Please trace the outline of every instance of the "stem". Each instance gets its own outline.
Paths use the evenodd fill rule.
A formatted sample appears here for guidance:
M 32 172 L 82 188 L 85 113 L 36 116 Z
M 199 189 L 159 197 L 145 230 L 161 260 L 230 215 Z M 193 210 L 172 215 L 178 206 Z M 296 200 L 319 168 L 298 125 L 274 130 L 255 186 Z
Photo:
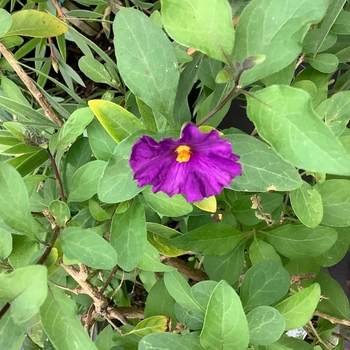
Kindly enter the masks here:
M 50 241 L 49 246 L 47 246 L 43 254 L 39 260 L 38 259 L 37 265 L 43 265 L 48 257 L 60 233 L 60 229 L 58 228 L 57 227 L 54 231 L 54 233 Z
M 62 123 L 61 121 L 57 116 L 44 96 L 39 90 L 36 86 L 32 80 L 27 74 L 15 58 L 11 51 L 8 50 L 4 44 L 0 41 L 0 52 L 5 58 L 26 86 L 32 95 L 36 100 L 45 113 L 46 117 L 61 127 Z
M 204 124 L 205 123 L 214 115 L 226 105 L 226 104 L 234 95 L 239 89 L 240 88 L 239 85 L 235 84 L 235 85 L 228 95 L 208 114 L 195 125 L 198 127 Z
M 66 199 L 64 191 L 61 177 L 59 173 L 57 165 L 54 157 L 48 148 L 46 150 L 47 154 L 48 153 L 50 160 L 51 163 L 55 173 L 56 179 L 58 183 L 61 200 L 65 203 Z
M 12 305 L 8 302 L 7 302 L 0 311 L 0 321 L 1 319 L 6 313 L 10 307 Z

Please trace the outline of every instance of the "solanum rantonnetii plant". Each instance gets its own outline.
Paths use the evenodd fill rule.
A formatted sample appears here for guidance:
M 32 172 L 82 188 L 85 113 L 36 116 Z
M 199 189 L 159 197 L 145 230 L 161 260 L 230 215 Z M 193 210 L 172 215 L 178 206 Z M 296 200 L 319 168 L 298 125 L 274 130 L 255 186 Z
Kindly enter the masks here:
M 350 241 L 350 135 L 347 127 L 350 117 L 349 66 L 349 5 L 346 1 L 310 0 L 253 0 L 249 1 L 207 0 L 161 0 L 154 4 L 137 0 L 116 6 L 92 0 L 81 2 L 90 8 L 69 13 L 81 20 L 103 21 L 105 31 L 111 30 L 116 59 L 109 56 L 97 44 L 74 28 L 68 19 L 61 21 L 61 9 L 44 3 L 12 13 L 0 10 L 1 93 L 0 168 L 0 301 L 0 348 L 5 349 L 112 350 L 129 349 L 214 349 L 257 350 L 344 349 L 342 327 L 350 327 L 348 298 L 338 283 L 328 275 L 326 268 L 337 264 L 347 253 Z M 224 129 L 220 126 L 232 99 L 246 99 L 247 115 L 256 128 L 250 136 L 235 128 Z M 78 63 L 81 72 L 93 83 L 103 84 L 87 100 L 74 91 L 74 81 L 83 86 L 84 82 L 67 61 L 67 40 L 73 40 L 83 53 Z M 50 45 L 50 55 L 62 73 L 64 84 L 51 76 L 43 48 Z M 35 59 L 35 67 L 19 65 L 26 54 Z M 31 69 L 38 74 L 35 82 L 27 76 Z M 190 92 L 199 94 L 193 104 L 188 99 Z M 56 89 L 46 88 L 47 78 L 56 85 Z M 296 329 L 303 337 L 293 339 Z

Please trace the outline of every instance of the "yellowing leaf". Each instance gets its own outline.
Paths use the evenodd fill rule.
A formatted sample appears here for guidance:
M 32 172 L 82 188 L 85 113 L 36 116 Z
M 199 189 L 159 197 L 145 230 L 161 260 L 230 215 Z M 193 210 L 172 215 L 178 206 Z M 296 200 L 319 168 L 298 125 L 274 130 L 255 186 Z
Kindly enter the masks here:
M 105 129 L 116 142 L 118 143 L 135 132 L 141 130 L 145 129 L 145 127 L 141 121 L 134 115 L 119 105 L 109 101 L 103 100 L 91 100 L 87 103 L 97 118 Z
M 139 336 L 143 337 L 149 334 L 151 334 L 157 332 L 165 332 L 167 328 L 167 324 L 168 320 L 166 316 L 154 316 L 143 320 L 143 321 L 139 322 L 136 326 L 129 334 L 136 334 Z
M 200 209 L 201 209 L 208 212 L 215 213 L 217 209 L 217 204 L 216 197 L 214 196 L 210 196 L 212 197 L 204 198 L 202 201 L 198 202 L 194 202 L 193 204 Z
M 22 10 L 17 12 L 12 15 L 12 24 L 10 28 L 3 37 L 15 36 L 17 35 L 26 36 L 40 38 L 44 38 L 58 36 L 67 32 L 68 28 L 67 26 L 55 17 L 48 13 L 43 12 L 35 10 Z

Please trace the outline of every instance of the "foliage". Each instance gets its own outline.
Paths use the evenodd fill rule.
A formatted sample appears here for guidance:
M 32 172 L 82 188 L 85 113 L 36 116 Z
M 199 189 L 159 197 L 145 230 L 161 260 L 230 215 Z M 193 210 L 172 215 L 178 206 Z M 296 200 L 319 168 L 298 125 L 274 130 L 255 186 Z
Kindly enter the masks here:
M 256 350 L 343 349 L 339 325 L 350 326 L 349 302 L 340 285 L 327 274 L 325 268 L 337 264 L 346 255 L 350 242 L 350 135 L 347 125 L 350 119 L 349 64 L 350 4 L 343 0 L 185 0 L 133 1 L 77 0 L 75 4 L 46 1 L 30 1 L 23 7 L 14 1 L 2 0 L 0 12 L 1 91 L 0 104 L 0 341 L 0 349 L 116 350 L 127 349 L 215 349 Z M 170 198 L 163 192 L 153 193 L 150 186 L 138 187 L 129 164 L 132 146 L 145 134 L 158 141 L 166 137 L 179 138 L 181 128 L 190 121 L 208 131 L 217 127 L 239 157 L 244 172 L 217 196 L 189 204 L 180 193 Z M 220 125 L 232 99 L 246 100 L 247 114 L 256 127 L 250 136 L 235 128 L 222 130 Z M 288 337 L 286 332 L 302 328 L 308 333 L 305 340 Z M 96 41 L 98 30 L 100 40 L 107 41 L 113 50 L 103 50 Z M 82 51 L 78 62 L 70 58 L 72 48 Z

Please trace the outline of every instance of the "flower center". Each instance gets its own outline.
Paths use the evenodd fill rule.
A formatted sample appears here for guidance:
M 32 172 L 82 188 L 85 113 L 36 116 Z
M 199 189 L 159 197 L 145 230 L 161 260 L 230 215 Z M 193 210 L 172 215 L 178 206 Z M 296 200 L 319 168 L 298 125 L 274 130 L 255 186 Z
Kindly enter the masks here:
M 188 162 L 191 156 L 191 150 L 189 146 L 183 145 L 181 145 L 177 147 L 175 151 L 176 152 L 178 153 L 176 160 L 176 161 L 180 163 L 184 162 Z

